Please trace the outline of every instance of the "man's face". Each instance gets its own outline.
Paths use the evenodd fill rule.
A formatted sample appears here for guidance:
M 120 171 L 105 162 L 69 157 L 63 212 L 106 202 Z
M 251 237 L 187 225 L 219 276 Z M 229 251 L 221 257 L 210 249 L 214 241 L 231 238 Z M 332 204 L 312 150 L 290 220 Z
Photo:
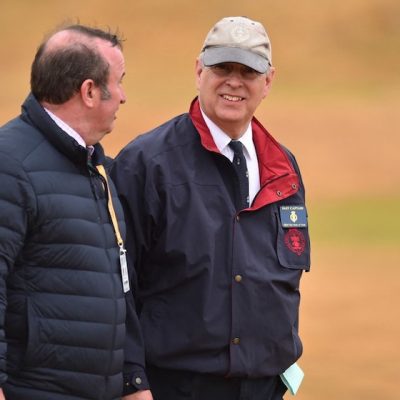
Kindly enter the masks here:
M 107 85 L 107 90 L 105 91 L 98 88 L 98 100 L 93 111 L 92 120 L 92 132 L 90 140 L 93 143 L 86 143 L 89 144 L 93 144 L 99 142 L 105 134 L 110 133 L 114 127 L 117 112 L 120 105 L 125 103 L 126 99 L 124 91 L 122 87 L 122 80 L 125 74 L 125 66 L 123 54 L 118 47 L 112 47 L 110 43 L 106 42 L 102 42 L 99 46 L 99 50 L 102 55 L 109 65 L 109 75 Z
M 199 99 L 202 109 L 208 117 L 226 133 L 233 138 L 238 138 L 244 132 L 251 120 L 255 111 L 260 103 L 267 94 L 271 84 L 274 72 L 272 67 L 267 74 L 261 74 L 244 65 L 236 63 L 223 63 L 208 67 L 202 65 L 201 60 L 197 60 L 196 69 L 197 88 L 199 92 Z

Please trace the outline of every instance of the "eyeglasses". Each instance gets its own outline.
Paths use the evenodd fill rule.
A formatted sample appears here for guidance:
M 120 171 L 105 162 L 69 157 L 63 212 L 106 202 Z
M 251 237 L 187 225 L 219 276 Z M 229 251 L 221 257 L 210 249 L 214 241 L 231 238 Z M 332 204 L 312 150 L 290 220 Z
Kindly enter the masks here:
M 265 75 L 247 66 L 241 64 L 233 63 L 221 63 L 207 67 L 205 67 L 209 69 L 216 75 L 223 78 L 227 77 L 233 73 L 234 71 L 240 74 L 241 78 L 245 80 L 254 80 L 263 75 Z

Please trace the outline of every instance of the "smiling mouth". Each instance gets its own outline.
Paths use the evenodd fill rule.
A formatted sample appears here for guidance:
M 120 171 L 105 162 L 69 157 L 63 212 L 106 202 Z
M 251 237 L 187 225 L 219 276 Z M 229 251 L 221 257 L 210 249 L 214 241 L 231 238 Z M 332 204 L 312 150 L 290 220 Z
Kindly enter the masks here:
M 244 100 L 244 98 L 236 96 L 233 96 L 225 94 L 220 97 L 222 97 L 226 100 L 233 102 L 239 102 Z

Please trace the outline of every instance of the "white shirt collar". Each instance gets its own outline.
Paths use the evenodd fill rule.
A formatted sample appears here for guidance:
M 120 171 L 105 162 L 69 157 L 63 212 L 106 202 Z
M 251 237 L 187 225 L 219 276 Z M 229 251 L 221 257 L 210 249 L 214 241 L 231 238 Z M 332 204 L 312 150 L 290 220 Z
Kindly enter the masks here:
M 87 147 L 85 142 L 81 136 L 72 128 L 66 123 L 49 110 L 45 108 L 44 107 L 45 110 L 54 122 L 66 133 L 71 137 L 77 141 L 81 146 L 85 148 Z
M 224 154 L 225 150 L 231 141 L 232 139 L 221 129 L 205 114 L 201 108 L 200 109 L 203 117 L 207 126 L 208 127 L 216 145 L 220 152 Z M 251 159 L 257 158 L 255 147 L 253 141 L 252 135 L 251 122 L 246 129 L 245 133 L 238 139 L 243 145 L 248 157 Z
M 252 137 L 252 128 L 250 123 L 245 132 L 239 140 L 243 145 L 249 176 L 249 190 L 250 203 L 251 205 L 256 195 L 260 189 L 260 181 L 258 161 L 256 150 Z M 205 115 L 205 113 L 201 110 L 204 119 L 207 126 L 208 127 L 216 145 L 220 152 L 232 162 L 234 157 L 234 151 L 228 146 L 232 139 L 224 132 L 212 121 Z

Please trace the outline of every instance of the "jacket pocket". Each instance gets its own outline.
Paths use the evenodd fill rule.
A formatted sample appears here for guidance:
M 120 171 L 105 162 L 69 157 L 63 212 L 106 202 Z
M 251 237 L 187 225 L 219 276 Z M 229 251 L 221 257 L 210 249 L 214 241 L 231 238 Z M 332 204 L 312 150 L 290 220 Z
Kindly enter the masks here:
M 295 227 L 285 228 L 283 227 L 278 213 L 276 213 L 278 231 L 276 249 L 277 247 L 277 254 L 279 262 L 283 267 L 291 269 L 299 269 L 308 271 L 310 268 L 310 241 L 308 229 L 307 227 Z
M 39 320 L 35 317 L 31 303 L 29 298 L 27 298 L 26 311 L 27 336 L 27 343 L 25 357 L 25 363 L 27 366 L 31 366 L 35 365 L 35 354 L 38 350 L 39 346 Z
M 297 329 L 293 328 L 292 331 L 293 340 L 294 346 L 294 352 L 296 359 L 300 358 L 303 352 L 303 346 L 301 341 L 299 337 Z

